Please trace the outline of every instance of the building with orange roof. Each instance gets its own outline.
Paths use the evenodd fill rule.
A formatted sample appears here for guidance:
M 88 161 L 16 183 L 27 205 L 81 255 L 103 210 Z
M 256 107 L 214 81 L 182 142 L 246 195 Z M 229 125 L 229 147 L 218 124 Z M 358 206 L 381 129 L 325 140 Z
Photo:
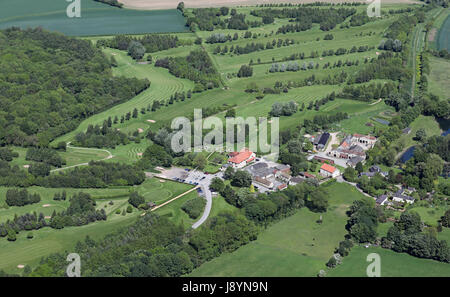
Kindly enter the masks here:
M 326 163 L 323 163 L 321 167 L 319 172 L 322 176 L 335 178 L 340 175 L 340 171 L 337 168 L 330 165 Z
M 245 166 L 251 162 L 255 160 L 256 156 L 252 151 L 245 149 L 239 152 L 234 152 L 229 154 L 230 157 L 228 161 L 228 164 L 235 168 L 241 168 Z

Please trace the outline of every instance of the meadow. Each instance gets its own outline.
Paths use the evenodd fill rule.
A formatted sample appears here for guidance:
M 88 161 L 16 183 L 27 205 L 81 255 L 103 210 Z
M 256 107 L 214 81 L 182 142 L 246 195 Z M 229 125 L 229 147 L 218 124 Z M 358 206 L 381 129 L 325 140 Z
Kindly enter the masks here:
M 232 253 L 225 254 L 204 264 L 192 272 L 189 276 L 241 277 L 245 276 L 249 277 L 292 276 L 316 276 L 320 269 L 325 269 L 325 264 L 333 253 L 339 242 L 343 240 L 346 233 L 345 226 L 348 219 L 345 212 L 353 201 L 365 198 L 356 189 L 346 184 L 334 183 L 325 187 L 330 194 L 329 199 L 329 207 L 326 213 L 321 214 L 312 212 L 306 208 L 302 208 L 294 214 L 270 226 L 261 232 L 258 239 L 240 248 Z M 323 224 L 315 223 L 322 214 Z
M 371 263 L 366 261 L 367 257 L 370 253 L 376 253 L 380 255 L 381 263 L 381 277 L 440 277 L 450 275 L 450 265 L 445 263 L 439 262 L 432 260 L 416 258 L 404 253 L 397 253 L 391 250 L 385 249 L 378 247 L 371 247 L 367 248 L 359 246 L 355 246 L 347 257 L 343 258 L 343 263 L 335 268 L 327 271 L 327 276 L 332 277 L 365 277 L 367 276 L 366 272 L 367 266 Z
M 438 96 L 442 99 L 450 99 L 450 61 L 441 58 L 430 57 L 430 64 L 431 72 L 429 76 L 429 91 L 434 94 Z
M 18 0 L 5 0 L 1 2 L 2 8 L 0 11 L 0 29 L 16 26 L 24 28 L 33 27 L 41 27 L 48 30 L 61 32 L 66 35 L 75 36 L 109 35 L 122 34 L 134 34 L 168 32 L 183 32 L 188 30 L 185 26 L 184 19 L 180 12 L 175 9 L 170 10 L 150 11 L 146 11 L 126 9 L 121 9 L 90 0 L 81 0 L 81 18 L 69 18 L 66 13 L 66 9 L 69 3 L 65 1 L 43 0 L 38 1 Z

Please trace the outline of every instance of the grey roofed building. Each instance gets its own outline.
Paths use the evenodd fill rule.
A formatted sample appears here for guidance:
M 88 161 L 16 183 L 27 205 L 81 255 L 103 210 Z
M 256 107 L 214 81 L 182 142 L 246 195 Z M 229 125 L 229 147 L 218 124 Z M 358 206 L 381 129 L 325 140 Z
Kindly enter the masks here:
M 330 135 L 330 133 L 326 132 L 327 133 L 323 133 L 317 145 L 319 145 L 323 147 L 325 146 L 329 139 Z
M 362 177 L 362 176 L 373 177 L 376 175 L 376 172 L 361 172 L 359 176 Z
M 388 198 L 388 196 L 384 194 L 385 195 L 381 195 L 376 199 L 376 203 L 380 205 L 383 205 Z
M 262 168 L 262 169 L 254 171 L 252 174 L 256 177 L 266 178 L 272 176 L 273 176 L 274 172 L 275 171 L 271 168 Z
M 354 157 L 353 157 L 347 161 L 347 165 L 352 166 L 350 167 L 355 167 L 357 163 L 364 161 L 364 158 L 360 156 L 356 156 Z
M 289 185 L 295 185 L 301 183 L 305 181 L 305 178 L 303 178 L 299 176 L 294 176 L 296 177 L 292 177 L 289 182 Z
M 249 167 L 250 170 L 254 171 L 258 171 L 263 169 L 268 168 L 268 164 L 264 162 L 259 162 Z
M 318 144 L 322 136 L 322 134 L 318 134 L 314 139 L 314 140 L 313 144 L 316 145 Z
M 411 130 L 411 129 L 412 128 L 408 127 L 402 130 L 403 135 L 404 134 L 410 134 Z
M 375 165 L 374 165 L 370 167 L 369 170 L 371 172 L 376 172 L 380 173 L 381 172 L 381 168 L 379 166 Z

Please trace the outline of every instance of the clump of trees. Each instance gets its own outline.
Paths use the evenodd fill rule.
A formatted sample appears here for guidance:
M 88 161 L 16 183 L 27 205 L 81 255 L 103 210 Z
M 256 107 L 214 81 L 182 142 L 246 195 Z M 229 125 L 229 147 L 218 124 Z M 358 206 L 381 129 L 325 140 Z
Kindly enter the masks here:
M 52 149 L 46 148 L 34 148 L 32 147 L 27 150 L 25 159 L 31 161 L 46 163 L 47 164 L 56 167 L 61 167 L 66 164 L 66 161 L 59 155 L 57 151 Z
M 291 101 L 287 102 L 275 102 L 272 106 L 271 110 L 268 114 L 273 117 L 286 116 L 290 116 L 294 114 L 298 111 L 298 104 L 294 101 Z
M 11 149 L 6 147 L 0 147 L 0 160 L 2 160 L 8 162 L 12 161 L 13 159 L 19 157 L 19 154 Z
M 196 198 L 187 201 L 181 206 L 182 210 L 188 214 L 191 219 L 196 219 L 201 215 L 206 204 L 206 200 L 200 197 L 196 197 Z
M 405 252 L 415 257 L 431 259 L 448 263 L 450 262 L 450 248 L 445 240 L 440 241 L 434 236 L 428 233 L 424 233 L 423 231 L 421 219 L 419 214 L 413 211 L 408 211 L 401 214 L 400 218 L 388 231 L 387 236 L 382 239 L 383 247 L 392 249 L 397 252 Z
M 160 67 L 167 68 L 171 74 L 177 77 L 189 79 L 196 82 L 194 92 L 199 92 L 219 86 L 220 82 L 220 77 L 213 65 L 211 60 L 208 55 L 204 50 L 199 49 L 190 52 L 190 54 L 186 57 L 174 57 L 158 59 L 155 63 L 155 67 Z
M 77 146 L 86 147 L 105 148 L 114 148 L 118 145 L 124 145 L 129 143 L 130 141 L 129 137 L 124 133 L 118 130 L 111 127 L 111 122 L 105 121 L 101 127 L 98 125 L 89 125 L 86 132 L 81 132 L 76 135 L 73 144 Z
M 97 41 L 97 47 L 108 47 L 121 50 L 129 50 L 132 44 L 140 44 L 140 50 L 144 49 L 144 53 L 151 53 L 178 47 L 186 43 L 180 40 L 175 35 L 153 34 L 149 34 L 141 37 L 134 37 L 126 35 L 117 35 L 111 39 L 102 39 Z
M 41 199 L 40 195 L 36 193 L 32 194 L 28 193 L 29 192 L 25 189 L 20 190 L 18 189 L 9 189 L 6 193 L 6 197 L 5 201 L 8 206 L 25 206 L 25 205 L 37 203 L 41 201 Z
M 253 68 L 250 66 L 246 65 L 242 65 L 237 74 L 237 75 L 239 78 L 246 77 L 251 77 L 253 74 Z

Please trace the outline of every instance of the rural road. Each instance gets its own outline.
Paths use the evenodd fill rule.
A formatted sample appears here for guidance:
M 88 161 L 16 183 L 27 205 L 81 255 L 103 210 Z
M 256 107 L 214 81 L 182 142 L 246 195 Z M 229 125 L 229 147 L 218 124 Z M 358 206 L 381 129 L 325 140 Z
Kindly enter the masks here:
M 107 150 L 103 149 L 99 149 L 89 148 L 78 147 L 70 146 L 70 142 L 67 143 L 67 148 L 78 149 L 83 150 L 87 150 L 100 151 L 108 153 L 108 155 L 107 157 L 100 160 L 95 160 L 98 161 L 102 161 L 107 160 L 113 158 L 113 156 L 111 152 Z M 49 172 L 55 172 L 64 170 L 72 168 L 82 166 L 86 166 L 90 164 L 88 163 L 80 163 L 82 164 L 78 164 L 65 167 L 61 168 L 54 169 Z

